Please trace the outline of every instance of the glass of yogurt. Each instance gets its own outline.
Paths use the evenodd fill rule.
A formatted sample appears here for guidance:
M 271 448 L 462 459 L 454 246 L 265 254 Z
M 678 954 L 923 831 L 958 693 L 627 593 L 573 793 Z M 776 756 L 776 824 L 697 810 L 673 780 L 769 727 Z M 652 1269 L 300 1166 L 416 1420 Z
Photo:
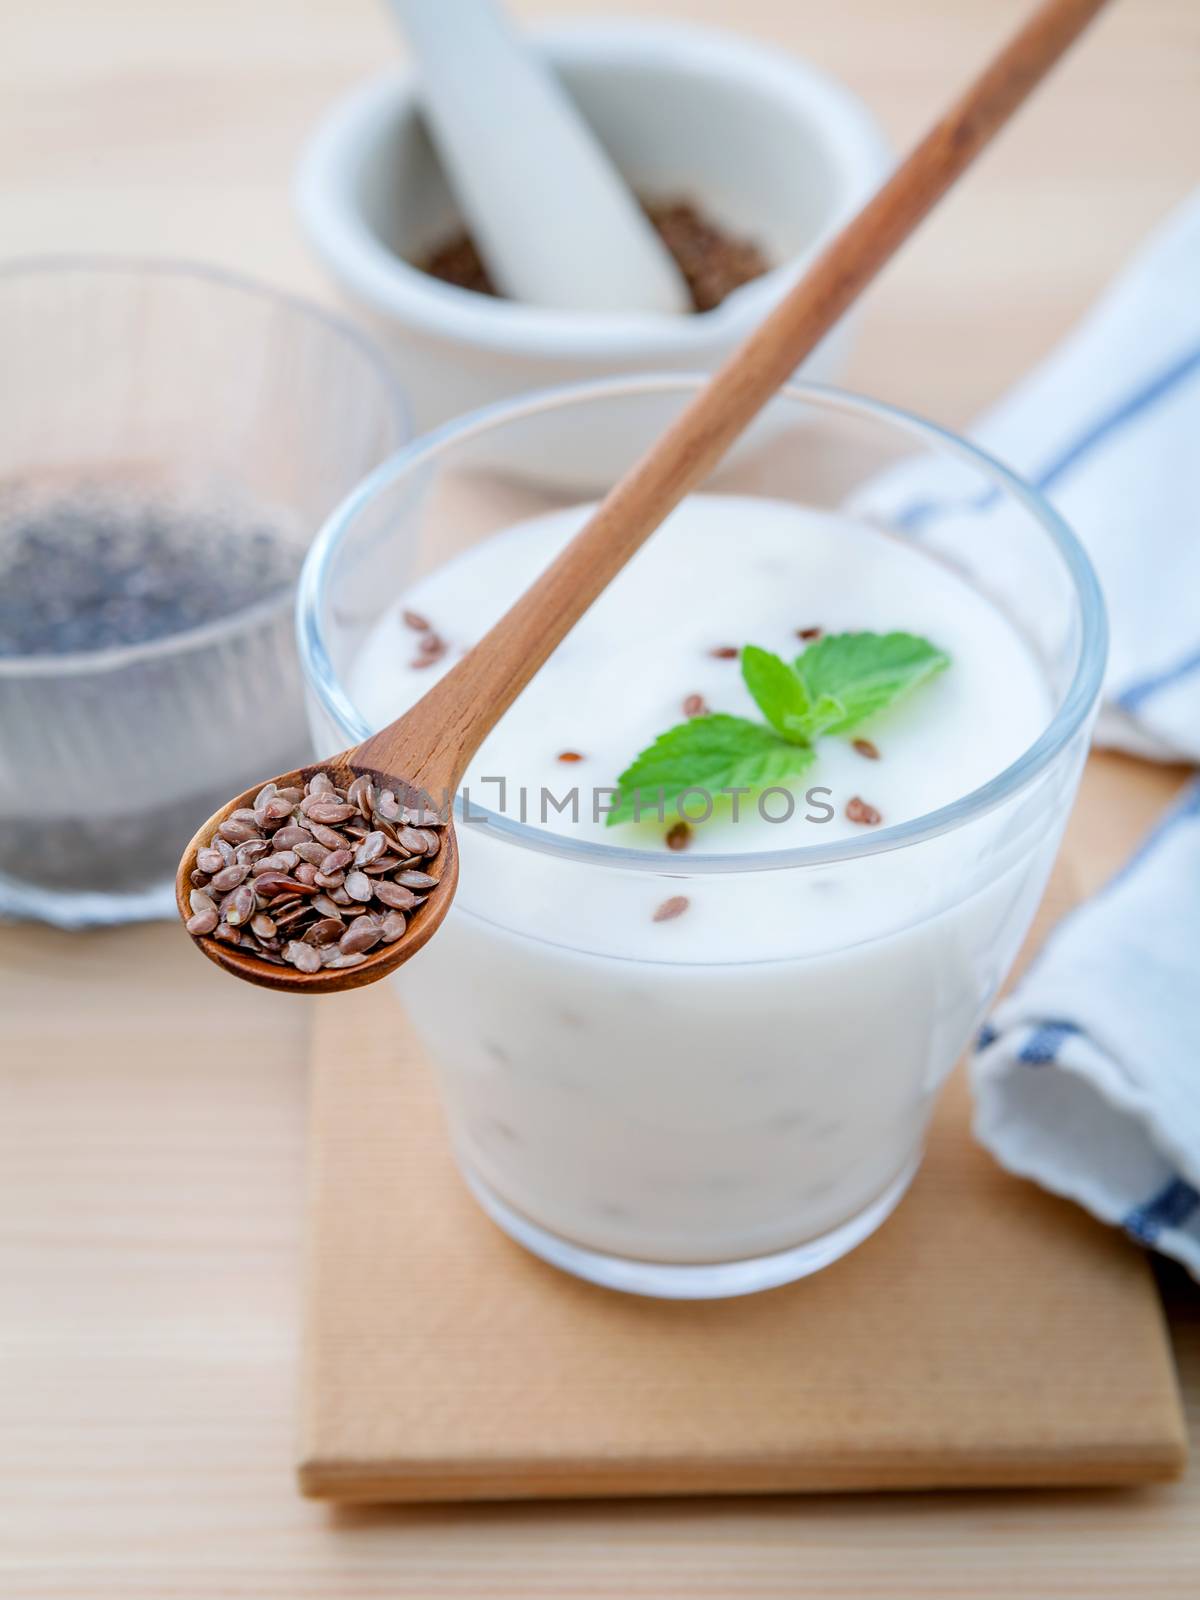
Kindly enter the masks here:
M 728 462 L 679 508 L 584 617 L 485 742 L 457 798 L 462 879 L 441 932 L 394 980 L 437 1074 L 452 1145 L 465 1180 L 484 1209 L 517 1241 L 563 1269 L 614 1288 L 664 1297 L 718 1297 L 768 1288 L 816 1271 L 867 1238 L 899 1202 L 919 1163 L 932 1102 L 1006 976 L 1041 896 L 1077 785 L 1105 662 L 1105 623 L 1096 581 L 1082 550 L 1048 504 L 998 464 L 940 429 L 867 399 L 800 386 L 781 394 Z M 700 379 L 636 377 L 534 395 L 469 416 L 419 440 L 374 474 L 325 526 L 302 575 L 299 620 L 314 735 L 321 750 L 353 743 L 412 703 L 477 640 L 579 526 L 616 461 L 631 460 L 679 413 Z M 672 809 L 608 826 L 618 774 L 666 728 L 708 711 L 760 718 L 738 668 L 748 643 L 791 659 L 831 633 L 919 634 L 950 657 L 946 670 L 845 737 L 823 738 L 804 776 L 749 785 L 741 796 L 688 794 L 684 829 Z

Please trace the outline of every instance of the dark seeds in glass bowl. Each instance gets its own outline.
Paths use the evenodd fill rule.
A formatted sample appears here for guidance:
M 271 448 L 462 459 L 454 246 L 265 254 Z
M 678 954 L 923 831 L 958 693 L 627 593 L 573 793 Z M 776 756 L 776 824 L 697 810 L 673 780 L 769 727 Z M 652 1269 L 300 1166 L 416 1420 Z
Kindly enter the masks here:
M 61 655 L 145 644 L 233 615 L 288 590 L 297 577 L 303 553 L 268 523 L 231 526 L 209 516 L 67 499 L 0 520 L 0 658 Z
M 303 556 L 303 540 L 288 518 L 223 496 L 183 505 L 167 492 L 128 484 L 82 482 L 65 488 L 16 482 L 0 486 L 0 721 L 9 758 L 19 763 L 23 787 L 0 808 L 0 878 L 19 886 L 23 903 L 39 890 L 61 896 L 162 894 L 165 906 L 179 855 L 197 823 L 271 761 L 281 770 L 308 757 L 309 739 L 297 678 L 289 601 Z M 244 684 L 275 683 L 269 726 L 255 715 L 261 694 L 237 693 L 239 675 Z M 213 624 L 229 624 L 228 632 L 205 633 Z M 195 776 L 180 763 L 191 751 Z

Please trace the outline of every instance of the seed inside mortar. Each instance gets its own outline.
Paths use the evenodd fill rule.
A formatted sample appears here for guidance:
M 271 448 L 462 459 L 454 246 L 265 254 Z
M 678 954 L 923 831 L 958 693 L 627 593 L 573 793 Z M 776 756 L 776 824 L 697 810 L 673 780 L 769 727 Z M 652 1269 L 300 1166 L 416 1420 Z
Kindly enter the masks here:
M 755 242 L 734 235 L 711 220 L 694 204 L 683 199 L 666 202 L 643 201 L 643 208 L 686 281 L 695 313 L 715 309 L 736 289 L 769 271 L 769 262 Z M 496 297 L 497 293 L 473 239 L 462 231 L 438 246 L 417 264 L 421 270 L 456 287 Z
M 233 811 L 199 851 L 192 876 L 187 931 L 198 939 L 209 938 L 244 949 L 272 965 L 290 965 L 304 973 L 357 966 L 376 945 L 394 943 L 405 934 L 408 919 L 438 887 L 438 879 L 421 867 L 438 856 L 445 821 L 435 811 L 402 806 L 394 791 L 377 787 L 367 776 L 358 777 L 342 790 L 325 773 L 317 772 L 302 789 L 264 785 L 250 807 Z

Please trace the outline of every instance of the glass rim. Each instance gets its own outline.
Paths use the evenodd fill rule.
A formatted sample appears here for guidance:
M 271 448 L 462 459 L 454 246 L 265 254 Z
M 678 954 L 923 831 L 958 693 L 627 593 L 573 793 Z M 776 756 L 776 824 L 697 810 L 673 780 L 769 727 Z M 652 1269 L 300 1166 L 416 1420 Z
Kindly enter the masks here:
M 906 432 L 969 464 L 1027 512 L 1050 539 L 1064 563 L 1080 608 L 1081 636 L 1075 670 L 1061 703 L 1037 739 L 1008 766 L 962 797 L 908 821 L 875 829 L 869 836 L 771 851 L 693 855 L 685 864 L 667 852 L 572 838 L 495 813 L 471 797 L 469 818 L 464 818 L 461 797 L 454 800 L 458 825 L 482 827 L 519 848 L 599 866 L 646 871 L 673 877 L 821 866 L 907 848 L 956 829 L 990 811 L 1033 782 L 1061 752 L 1090 716 L 1100 693 L 1107 653 L 1108 629 L 1102 593 L 1089 556 L 1061 516 L 1041 494 L 993 456 L 950 431 L 898 407 L 826 385 L 792 381 L 775 397 L 869 419 Z M 362 512 L 408 473 L 454 447 L 506 423 L 525 420 L 567 404 L 700 388 L 708 379 L 695 373 L 626 375 L 542 389 L 473 410 L 413 440 L 374 471 L 336 508 L 314 539 L 302 568 L 296 596 L 297 641 L 307 684 L 322 707 L 353 744 L 375 731 L 354 705 L 333 668 L 321 626 L 320 609 L 336 555 Z
M 223 266 L 170 256 L 145 256 L 98 252 L 38 252 L 0 259 L 0 291 L 10 280 L 71 274 L 194 280 L 221 289 L 230 289 L 271 306 L 280 307 L 319 327 L 358 351 L 373 371 L 399 437 L 406 443 L 414 437 L 410 406 L 396 369 L 380 345 L 350 320 L 306 298 Z M 289 583 L 251 605 L 184 630 L 137 643 L 70 652 L 0 656 L 0 677 L 46 678 L 105 673 L 172 654 L 205 649 L 238 632 L 265 624 L 295 608 L 294 584 Z

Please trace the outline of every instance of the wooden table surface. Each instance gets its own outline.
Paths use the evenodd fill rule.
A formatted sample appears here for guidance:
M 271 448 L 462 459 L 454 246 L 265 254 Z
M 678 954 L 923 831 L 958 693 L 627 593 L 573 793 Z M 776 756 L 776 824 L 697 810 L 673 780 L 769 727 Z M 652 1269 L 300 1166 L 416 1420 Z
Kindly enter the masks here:
M 1200 1594 L 1200 1467 L 1182 1484 L 1153 1492 L 882 1497 L 329 1512 L 296 1496 L 292 1473 L 305 1085 L 303 1007 L 230 984 L 159 928 L 77 938 L 18 928 L 0 935 L 0 1595 L 135 1597 L 600 1596 L 1134 1596 L 1144 1600 Z M 0 246 L 5 254 L 63 249 L 169 253 L 215 261 L 330 299 L 290 220 L 287 180 L 302 135 L 331 97 L 396 54 L 382 6 L 370 0 L 3 1 L 0 5 Z M 1139 238 L 1195 183 L 1200 142 L 1200 10 L 1194 0 L 1122 0 L 873 292 L 848 382 L 958 425 L 1049 347 Z M 1024 8 L 1015 0 L 624 0 L 624 10 L 726 23 L 804 52 L 863 91 L 897 141 L 905 141 Z M 1109 758 L 1092 763 L 1081 802 L 1096 840 L 1085 871 L 1098 884 L 1180 780 Z M 1176 1272 L 1163 1278 L 1193 1425 L 1200 1431 L 1200 1294 Z M 597 9 L 564 2 L 517 7 L 528 15 Z M 156 1047 L 169 1021 L 180 1043 L 169 1059 Z M 130 981 L 143 962 L 154 982 Z

